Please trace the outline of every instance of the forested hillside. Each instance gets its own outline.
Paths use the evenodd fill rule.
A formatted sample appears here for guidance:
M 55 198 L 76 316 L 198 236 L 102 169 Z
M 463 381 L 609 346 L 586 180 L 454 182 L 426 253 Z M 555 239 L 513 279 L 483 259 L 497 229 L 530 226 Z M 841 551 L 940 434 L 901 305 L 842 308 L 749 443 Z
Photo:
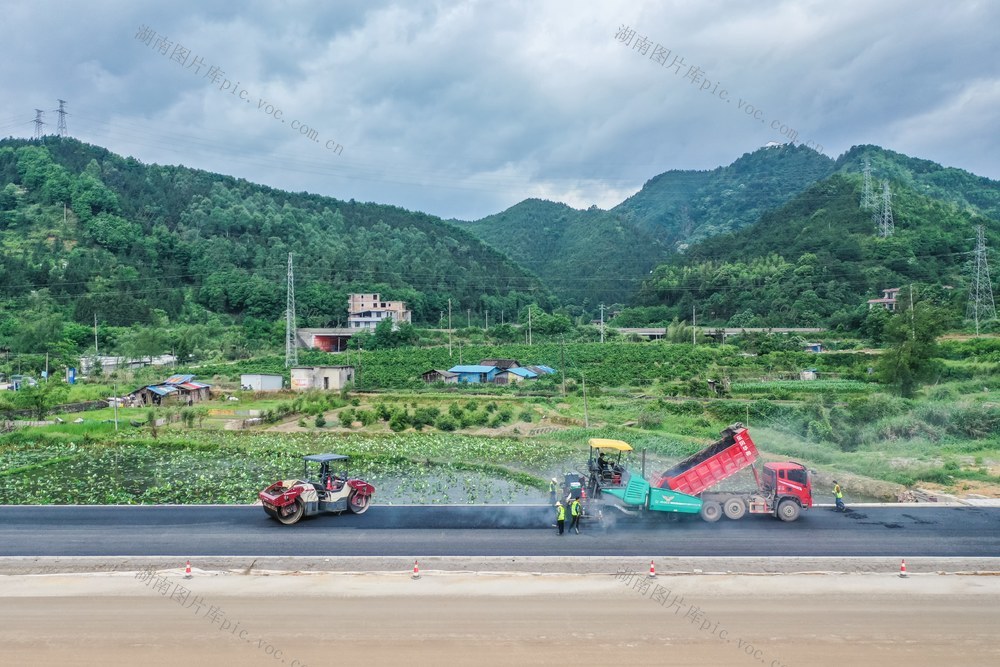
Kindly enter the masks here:
M 783 145 L 764 148 L 743 156 L 730 165 L 709 171 L 671 170 L 649 180 L 640 191 L 609 211 L 592 208 L 583 212 L 558 203 L 528 199 L 500 213 L 469 223 L 459 223 L 495 248 L 501 250 L 538 274 L 559 297 L 593 312 L 596 303 L 628 302 L 652 267 L 698 239 L 741 228 L 756 221 L 764 213 L 784 203 L 815 182 L 831 174 L 835 170 L 834 162 L 816 151 L 800 146 Z
M 668 247 L 686 248 L 690 243 L 718 234 L 739 229 L 755 222 L 765 213 L 785 203 L 812 184 L 832 174 L 835 168 L 833 160 L 809 148 L 785 144 L 762 148 L 744 155 L 729 165 L 708 171 L 672 170 L 659 175 L 647 182 L 640 191 L 611 210 L 622 219 L 655 236 Z
M 703 320 L 735 326 L 840 326 L 851 329 L 864 328 L 868 317 L 881 318 L 885 312 L 878 308 L 870 314 L 865 301 L 880 296 L 883 289 L 903 287 L 905 299 L 912 284 L 920 299 L 932 299 L 949 310 L 956 324 L 960 322 L 966 304 L 970 257 L 977 224 L 985 225 L 989 244 L 995 247 L 1000 233 L 1000 224 L 969 207 L 927 196 L 923 181 L 931 177 L 907 171 L 903 162 L 886 162 L 904 170 L 886 169 L 886 173 L 906 176 L 895 181 L 890 177 L 895 233 L 887 238 L 880 237 L 870 211 L 861 210 L 862 178 L 858 173 L 839 173 L 812 186 L 783 207 L 764 215 L 757 223 L 730 234 L 716 236 L 691 246 L 687 252 L 658 267 L 643 287 L 637 302 L 645 307 L 624 316 L 622 321 L 687 319 L 695 306 Z M 970 188 L 962 197 L 988 202 L 998 183 L 986 181 L 983 188 Z M 961 188 L 946 191 L 961 194 Z
M 40 352 L 59 342 L 84 345 L 95 318 L 104 326 L 242 323 L 250 340 L 283 326 L 288 253 L 294 256 L 297 307 L 300 326 L 336 326 L 346 320 L 346 295 L 352 291 L 377 291 L 387 298 L 407 300 L 417 322 L 437 324 L 450 299 L 454 309 L 513 313 L 531 301 L 550 309 L 555 302 L 538 278 L 466 232 L 435 217 L 394 207 L 276 190 L 238 179 L 182 167 L 147 165 L 71 139 L 47 137 L 39 141 L 0 140 L 0 336 L 19 352 Z
M 644 276 L 667 254 L 667 248 L 654 237 L 621 220 L 615 214 L 595 208 L 583 211 L 574 209 L 564 204 L 535 199 L 528 199 L 502 212 L 472 223 L 460 223 L 495 248 L 502 251 L 541 277 L 549 288 L 565 302 L 580 306 L 590 312 L 600 303 L 610 304 L 627 300 L 632 295 Z

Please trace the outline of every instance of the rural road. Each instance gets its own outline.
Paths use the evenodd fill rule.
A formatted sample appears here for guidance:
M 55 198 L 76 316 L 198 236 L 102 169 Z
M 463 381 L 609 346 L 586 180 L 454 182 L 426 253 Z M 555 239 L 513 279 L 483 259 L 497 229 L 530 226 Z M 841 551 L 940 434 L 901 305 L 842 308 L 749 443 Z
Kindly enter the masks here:
M 845 515 L 826 508 L 815 508 L 788 525 L 769 517 L 747 517 L 737 523 L 725 519 L 710 525 L 693 516 L 669 523 L 663 515 L 648 516 L 643 521 L 619 515 L 611 526 L 587 525 L 581 535 L 556 536 L 548 506 L 374 506 L 364 515 L 318 515 L 287 528 L 268 518 L 258 506 L 0 506 L 0 557 L 147 556 L 519 556 L 632 556 L 656 554 L 666 556 L 789 556 L 1000 557 L 1000 508 L 915 506 L 885 507 L 857 506 Z

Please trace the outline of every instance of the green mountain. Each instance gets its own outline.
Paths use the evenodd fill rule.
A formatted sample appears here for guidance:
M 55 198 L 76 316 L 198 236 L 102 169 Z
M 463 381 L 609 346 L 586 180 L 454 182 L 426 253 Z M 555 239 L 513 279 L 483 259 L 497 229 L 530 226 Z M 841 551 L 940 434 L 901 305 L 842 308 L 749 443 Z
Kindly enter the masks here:
M 550 309 L 555 302 L 538 278 L 467 232 L 435 217 L 395 207 L 271 189 L 239 179 L 178 166 L 148 165 L 72 139 L 47 137 L 39 141 L 8 139 L 0 141 L 0 344 L 26 351 L 42 350 L 72 324 L 83 346 L 93 319 L 110 326 L 159 324 L 256 321 L 277 327 L 285 312 L 288 254 L 294 257 L 295 294 L 300 326 L 334 326 L 345 321 L 348 292 L 380 292 L 385 298 L 407 300 L 417 322 L 436 324 L 451 298 L 453 308 L 515 312 L 531 301 Z
M 854 148 L 837 161 L 837 173 L 809 187 L 785 205 L 762 216 L 758 222 L 734 232 L 705 239 L 656 268 L 636 299 L 641 308 L 625 313 L 618 324 L 687 319 L 695 306 L 702 321 L 733 326 L 826 326 L 860 327 L 868 315 L 867 299 L 881 296 L 882 289 L 914 286 L 921 297 L 931 298 L 950 309 L 957 321 L 964 312 L 975 226 L 982 224 L 986 230 L 988 248 L 1000 243 L 1000 182 L 870 146 Z M 890 185 L 895 234 L 881 238 L 871 210 L 861 210 L 862 185 L 861 160 L 868 156 L 876 185 L 884 178 Z
M 835 171 L 834 161 L 813 150 L 800 146 L 783 145 L 763 148 L 743 156 L 730 165 L 706 171 L 673 170 L 652 178 L 634 195 L 607 212 L 596 208 L 580 211 L 561 204 L 533 199 L 525 200 L 501 213 L 472 222 L 455 222 L 538 274 L 561 299 L 593 311 L 594 304 L 627 302 L 652 267 L 698 239 L 741 228 L 756 221 L 764 213 L 790 200 L 805 188 Z
M 502 251 L 541 277 L 549 288 L 563 300 L 591 311 L 602 302 L 608 304 L 623 301 L 633 293 L 652 267 L 667 254 L 667 249 L 652 236 L 621 220 L 614 214 L 594 207 L 581 211 L 560 203 L 529 198 L 502 212 L 474 222 L 456 222 L 481 238 L 492 247 Z
M 744 155 L 729 165 L 708 171 L 688 171 L 672 170 L 659 175 L 647 182 L 640 191 L 612 209 L 624 222 L 633 224 L 639 229 L 653 234 L 667 246 L 683 250 L 691 243 L 717 234 L 736 230 L 755 222 L 765 213 L 788 201 L 810 185 L 832 174 L 835 169 L 834 161 L 810 148 L 784 144 L 762 148 Z

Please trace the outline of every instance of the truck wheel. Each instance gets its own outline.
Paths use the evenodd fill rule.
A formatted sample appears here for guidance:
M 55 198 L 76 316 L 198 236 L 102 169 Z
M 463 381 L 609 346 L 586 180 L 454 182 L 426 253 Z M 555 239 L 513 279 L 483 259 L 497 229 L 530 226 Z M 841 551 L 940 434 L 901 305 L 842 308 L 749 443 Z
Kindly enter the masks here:
M 702 519 L 707 522 L 716 522 L 722 517 L 722 509 L 720 504 L 715 501 L 707 501 L 703 503 L 700 513 Z
M 780 502 L 777 509 L 777 517 L 783 521 L 788 522 L 794 521 L 799 517 L 800 511 L 800 507 L 795 501 L 786 499 Z
M 739 520 L 746 514 L 746 505 L 742 499 L 734 497 L 726 500 L 723 506 L 723 510 L 728 519 L 735 520 Z
M 370 506 L 370 496 L 359 494 L 356 490 L 351 493 L 348 504 L 348 507 L 351 512 L 355 514 L 362 514 L 367 511 Z
M 294 503 L 294 507 L 290 509 L 286 507 L 278 509 L 275 515 L 275 518 L 284 525 L 292 525 L 298 522 L 304 514 L 304 506 L 301 500 L 297 498 Z M 287 513 L 284 512 L 288 509 Z

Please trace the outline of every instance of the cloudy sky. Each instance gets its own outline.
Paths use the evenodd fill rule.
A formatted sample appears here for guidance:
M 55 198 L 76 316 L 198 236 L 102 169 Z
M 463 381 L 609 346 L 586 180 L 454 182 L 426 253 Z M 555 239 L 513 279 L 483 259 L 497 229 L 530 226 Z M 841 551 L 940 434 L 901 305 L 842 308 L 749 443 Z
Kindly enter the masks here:
M 379 0 L 192 1 L 140 2 L 127 0 L 55 1 L 0 0 L 0 136 L 32 137 L 36 108 L 45 110 L 46 132 L 56 132 L 58 97 L 67 101 L 69 135 L 148 162 L 178 164 L 234 175 L 279 188 L 393 204 L 450 218 L 474 219 L 500 211 L 527 197 L 543 197 L 579 207 L 615 205 L 656 174 L 671 169 L 711 169 L 770 142 L 796 140 L 836 157 L 855 144 L 872 143 L 1000 180 L 1000 39 L 1000 2 L 891 0 L 686 1 L 474 0 L 461 1 Z

